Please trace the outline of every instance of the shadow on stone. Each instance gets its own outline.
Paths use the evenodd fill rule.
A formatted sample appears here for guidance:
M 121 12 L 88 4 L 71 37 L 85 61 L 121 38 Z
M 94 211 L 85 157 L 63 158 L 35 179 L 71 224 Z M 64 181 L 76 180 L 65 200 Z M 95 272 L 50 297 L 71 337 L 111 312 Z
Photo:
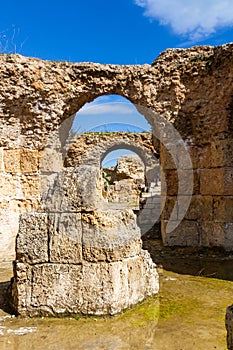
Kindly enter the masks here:
M 149 238 L 143 236 L 143 248 L 149 251 L 152 259 L 156 264 L 156 265 L 161 267 L 168 271 L 171 271 L 177 273 L 203 277 L 207 277 L 233 281 L 233 254 L 225 252 L 223 249 L 215 247 L 216 248 L 190 247 L 170 247 L 164 246 L 161 240 Z
M 10 314 L 14 314 L 14 313 L 10 304 L 9 298 L 9 294 L 11 283 L 11 281 L 7 281 L 5 282 L 0 282 L 0 311 L 6 312 L 6 313 Z

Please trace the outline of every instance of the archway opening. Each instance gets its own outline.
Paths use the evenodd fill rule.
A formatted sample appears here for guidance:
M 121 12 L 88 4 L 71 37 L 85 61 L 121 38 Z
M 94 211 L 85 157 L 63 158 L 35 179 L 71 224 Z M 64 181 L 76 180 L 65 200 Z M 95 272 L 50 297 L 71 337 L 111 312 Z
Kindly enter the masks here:
M 101 164 L 102 186 L 102 195 L 107 202 L 108 208 L 120 209 L 132 209 L 137 216 L 137 223 L 141 231 L 141 235 L 143 239 L 161 239 L 161 221 L 160 217 L 161 211 L 161 192 L 160 169 L 159 161 L 155 160 L 152 168 L 150 163 L 147 163 L 146 155 L 141 158 L 141 150 L 135 147 L 133 151 L 129 149 L 120 148 L 111 150 L 103 156 Z
M 160 170 L 157 149 L 155 151 L 155 139 L 153 135 L 151 126 L 148 122 L 143 114 L 139 113 L 137 106 L 136 106 L 124 97 L 116 95 L 105 95 L 95 99 L 93 102 L 85 104 L 76 114 L 73 118 L 69 133 L 67 151 L 64 164 L 66 168 L 72 166 L 78 167 L 82 164 L 101 167 L 101 193 L 109 208 L 120 209 L 128 208 L 133 210 L 137 217 L 137 221 L 143 237 L 154 238 L 161 238 L 161 222 L 160 218 L 161 212 L 161 193 Z
M 79 134 L 87 132 L 147 132 L 151 132 L 151 127 L 143 115 L 139 113 L 135 105 L 126 98 L 119 95 L 104 95 L 97 98 L 92 102 L 85 104 L 76 114 L 73 121 L 71 132 Z

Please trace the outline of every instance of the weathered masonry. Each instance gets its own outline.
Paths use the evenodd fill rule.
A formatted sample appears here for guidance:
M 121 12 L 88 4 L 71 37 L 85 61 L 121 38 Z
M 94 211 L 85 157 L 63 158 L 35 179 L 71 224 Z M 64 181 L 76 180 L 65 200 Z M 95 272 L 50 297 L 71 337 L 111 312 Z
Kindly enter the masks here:
M 84 314 L 93 314 L 97 315 L 114 314 L 139 302 L 147 297 L 157 293 L 159 285 L 156 267 L 147 251 L 142 250 L 141 233 L 136 221 L 136 217 L 129 202 L 119 208 L 114 204 L 110 207 L 107 199 L 103 197 L 101 159 L 107 150 L 120 144 L 136 149 L 146 158 L 144 167 L 152 178 L 152 166 L 157 164 L 143 142 L 152 139 L 152 134 L 129 134 L 113 134 L 103 142 L 101 135 L 81 135 L 67 145 L 67 152 L 59 152 L 56 148 L 46 147 L 42 155 L 41 163 L 44 167 L 40 175 L 42 195 L 39 206 L 31 212 L 20 215 L 19 230 L 16 241 L 16 260 L 14 264 L 14 282 L 12 286 L 13 305 L 17 313 L 21 315 L 50 315 L 54 316 Z M 49 146 L 58 145 L 57 133 L 53 139 Z M 96 147 L 87 147 L 87 140 L 96 143 Z M 53 163 L 49 161 L 52 153 L 57 161 Z
M 140 111 L 151 109 L 179 133 L 191 158 L 192 165 L 183 162 L 180 156 L 180 144 L 170 133 L 170 143 L 162 137 L 158 141 L 162 123 L 154 123 L 155 114 L 144 112 L 145 117 L 151 123 L 155 137 L 154 144 L 160 155 L 160 162 L 164 175 L 166 191 L 162 189 L 162 196 L 167 197 L 162 216 L 162 235 L 164 244 L 174 246 L 219 246 L 233 251 L 233 87 L 232 83 L 233 73 L 233 44 L 217 47 L 197 47 L 185 50 L 181 49 L 168 50 L 163 53 L 150 65 L 123 66 L 86 63 L 51 62 L 15 55 L 1 55 L 0 60 L 0 125 L 1 129 L 0 144 L 0 260 L 9 260 L 13 258 L 15 239 L 19 225 L 19 214 L 36 210 L 40 206 L 41 194 L 40 174 L 46 170 L 41 168 L 44 148 L 48 143 L 50 135 L 58 129 L 61 135 L 57 147 L 62 148 L 65 141 L 62 137 L 68 133 L 75 113 L 85 104 L 102 95 L 117 94 L 125 97 L 138 106 Z M 187 196 L 186 188 L 190 179 L 189 173 L 193 175 L 193 189 L 189 196 L 188 211 L 181 203 Z M 167 229 L 172 216 L 173 230 Z M 52 151 L 48 162 L 53 162 Z M 172 157 L 170 153 L 175 153 L 177 157 Z M 61 132 L 64 122 L 66 126 Z

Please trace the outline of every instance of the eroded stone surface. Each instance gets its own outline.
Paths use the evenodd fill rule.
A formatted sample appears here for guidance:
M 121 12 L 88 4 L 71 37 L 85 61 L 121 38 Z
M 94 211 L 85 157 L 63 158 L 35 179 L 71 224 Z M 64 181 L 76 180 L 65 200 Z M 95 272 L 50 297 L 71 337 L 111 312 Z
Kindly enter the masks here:
M 158 276 L 156 272 L 155 266 L 151 260 L 148 253 L 141 251 L 140 255 L 120 261 L 113 262 L 109 263 L 105 262 L 98 263 L 84 262 L 80 265 L 60 264 L 43 264 L 30 266 L 26 264 L 17 264 L 16 275 L 19 281 L 14 289 L 14 295 L 17 295 L 18 311 L 21 315 L 29 315 L 34 316 L 38 315 L 55 316 L 82 314 L 92 314 L 97 315 L 114 314 L 130 306 L 134 305 L 148 296 L 155 295 L 158 291 Z
M 16 254 L 17 259 L 14 264 L 14 281 L 12 287 L 12 294 L 13 306 L 18 314 L 34 316 L 41 315 L 59 316 L 79 314 L 93 314 L 97 315 L 114 314 L 128 307 L 136 304 L 145 298 L 158 292 L 159 285 L 156 267 L 152 261 L 148 252 L 142 250 L 140 235 L 140 231 L 136 223 L 136 218 L 132 211 L 87 212 L 82 214 L 67 213 L 40 213 L 24 214 L 21 218 L 19 233 L 17 237 Z
M 233 305 L 232 305 L 228 307 L 226 311 L 226 317 L 225 322 L 227 333 L 227 346 L 228 350 L 232 350 L 233 348 Z
M 0 260 L 11 260 L 14 255 L 15 238 L 18 228 L 18 218 L 20 213 L 36 209 L 41 198 L 41 189 L 48 189 L 63 166 L 69 166 L 64 148 L 75 113 L 86 103 L 106 94 L 117 94 L 127 98 L 135 104 L 152 126 L 154 133 L 159 132 L 161 125 L 155 121 L 155 114 L 147 112 L 147 108 L 151 108 L 175 127 L 180 134 L 190 154 L 195 176 L 194 191 L 191 203 L 199 196 L 208 198 L 208 205 L 204 205 L 206 215 L 202 215 L 203 201 L 196 201 L 196 212 L 193 207 L 185 213 L 176 213 L 178 222 L 184 214 L 186 220 L 192 220 L 192 225 L 187 224 L 187 237 L 181 225 L 174 234 L 166 233 L 166 223 L 169 219 L 167 214 L 172 212 L 171 204 L 175 202 L 178 188 L 175 171 L 177 166 L 183 170 L 187 166 L 180 155 L 180 145 L 175 143 L 172 135 L 168 143 L 177 151 L 174 160 L 167 150 L 169 144 L 161 145 L 153 136 L 153 142 L 160 157 L 161 165 L 168 180 L 167 192 L 170 198 L 166 203 L 162 218 L 162 226 L 164 241 L 168 246 L 179 242 L 180 233 L 183 238 L 181 244 L 216 245 L 228 250 L 233 250 L 232 214 L 227 208 L 233 197 L 232 188 L 232 124 L 232 80 L 233 76 L 232 55 L 233 44 L 216 47 L 205 46 L 186 49 L 169 49 L 164 52 L 150 65 L 127 66 L 43 61 L 18 55 L 1 55 L 0 60 L 0 71 L 1 75 L 0 88 L 0 200 L 5 211 L 1 212 L 0 243 Z M 87 153 L 91 144 L 98 145 L 93 135 L 88 146 L 84 146 L 82 152 Z M 50 139 L 52 131 L 58 132 L 55 144 Z M 150 149 L 150 143 L 138 136 L 146 148 Z M 72 148 L 68 150 L 70 162 L 74 161 Z M 217 205 L 217 200 L 221 197 L 225 205 Z M 193 227 L 196 227 L 195 238 L 191 239 Z M 41 185 L 42 176 L 46 177 L 46 184 Z M 52 203 L 53 210 L 60 210 Z M 188 183 L 183 183 L 183 191 Z M 49 173 L 53 180 L 48 180 Z M 214 234 L 210 231 L 214 228 Z

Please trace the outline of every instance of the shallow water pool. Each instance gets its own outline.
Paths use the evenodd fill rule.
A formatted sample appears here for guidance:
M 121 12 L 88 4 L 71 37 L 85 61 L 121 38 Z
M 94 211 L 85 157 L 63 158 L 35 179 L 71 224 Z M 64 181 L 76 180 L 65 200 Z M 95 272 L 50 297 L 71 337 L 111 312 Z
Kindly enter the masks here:
M 175 274 L 161 269 L 160 274 L 160 291 L 159 296 L 148 299 L 135 308 L 113 317 L 101 319 L 94 318 L 56 319 L 49 318 L 23 319 L 13 317 L 6 312 L 3 305 L 0 311 L 0 349 L 9 350 L 58 350 L 80 350 L 126 350 L 130 349 L 135 350 L 167 350 L 208 350 L 215 349 L 226 350 L 226 334 L 224 322 L 226 307 L 233 303 L 233 282 L 216 279 Z M 8 282 L 12 274 L 10 268 L 4 267 L 0 269 L 0 282 Z M 5 284 L 1 283 L 0 292 L 5 288 Z

